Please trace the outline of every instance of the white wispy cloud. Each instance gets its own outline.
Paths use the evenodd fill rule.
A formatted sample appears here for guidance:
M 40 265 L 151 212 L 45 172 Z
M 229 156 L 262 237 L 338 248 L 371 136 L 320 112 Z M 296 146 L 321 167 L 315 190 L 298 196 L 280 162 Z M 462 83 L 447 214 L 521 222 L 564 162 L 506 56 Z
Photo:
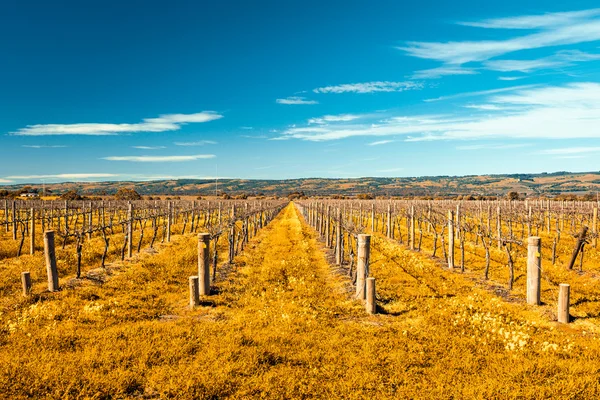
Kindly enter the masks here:
M 311 105 L 318 104 L 318 101 L 312 100 L 310 100 L 304 97 L 295 96 L 291 96 L 283 99 L 276 99 L 276 103 L 280 104 L 289 105 Z
M 355 120 L 361 118 L 361 115 L 347 114 L 342 114 L 340 115 L 326 115 L 322 117 L 309 119 L 308 122 L 310 124 L 326 124 L 332 122 L 346 122 Z
M 90 179 L 107 178 L 120 176 L 118 174 L 104 173 L 67 173 L 65 174 L 55 174 L 33 175 L 23 175 L 9 176 L 5 178 L 10 179 L 21 180 L 36 179 L 58 179 L 81 180 Z
M 511 149 L 528 147 L 532 145 L 528 143 L 524 143 L 522 144 L 481 144 L 473 145 L 457 146 L 455 149 L 465 151 L 470 151 L 486 149 L 498 150 Z
M 174 144 L 177 146 L 181 146 L 192 147 L 196 146 L 213 145 L 218 143 L 216 141 L 208 140 L 199 140 L 201 141 L 185 142 L 175 142 Z
M 368 144 L 369 146 L 373 146 L 382 145 L 390 143 L 395 142 L 395 140 L 379 140 L 381 141 L 377 141 L 369 143 Z
M 412 41 L 396 48 L 413 57 L 439 61 L 443 65 L 438 69 L 459 72 L 463 64 L 472 63 L 482 63 L 482 68 L 505 72 L 510 71 L 528 72 L 543 68 L 555 68 L 569 66 L 576 62 L 593 60 L 566 54 L 531 60 L 501 60 L 497 57 L 521 51 L 600 41 L 600 9 L 578 11 L 519 16 L 471 22 L 463 22 L 459 24 L 478 28 L 491 29 L 519 30 L 517 34 L 506 39 L 496 40 L 477 40 L 433 42 Z M 417 71 L 414 75 L 424 77 L 422 71 Z M 533 31 L 526 34 L 521 33 L 523 29 Z
M 518 85 L 520 86 L 515 86 L 493 89 L 478 91 L 468 92 L 464 92 L 452 95 L 442 96 L 435 98 L 427 99 L 423 101 L 427 102 L 432 102 L 445 100 L 462 98 L 469 97 L 473 97 L 484 96 L 488 95 L 493 94 L 516 91 L 533 87 L 536 85 Z
M 448 65 L 444 66 L 430 69 L 416 71 L 411 77 L 413 79 L 431 79 L 440 78 L 444 76 L 455 75 L 469 75 L 478 74 L 479 72 L 471 68 L 466 68 L 456 65 Z
M 572 154 L 591 153 L 595 153 L 600 152 L 600 147 L 569 147 L 565 148 L 560 148 L 541 150 L 538 152 L 539 154 L 558 155 L 568 155 Z
M 415 141 L 511 138 L 526 139 L 599 138 L 598 128 L 600 124 L 600 84 L 592 82 L 583 82 L 561 86 L 535 87 L 527 86 L 503 94 L 502 90 L 488 91 L 484 103 L 498 106 L 501 110 L 472 115 L 439 115 L 431 114 L 413 116 L 399 115 L 372 123 L 361 120 L 356 123 L 330 124 L 317 127 L 292 127 L 283 132 L 282 137 L 313 141 L 326 141 L 359 136 L 377 137 L 404 135 L 407 141 Z
M 62 145 L 22 145 L 22 147 L 27 148 L 33 148 L 37 149 L 46 148 L 65 148 L 68 146 Z
M 94 136 L 115 135 L 142 132 L 159 132 L 180 130 L 181 126 L 190 123 L 204 123 L 222 118 L 224 116 L 212 111 L 203 111 L 203 112 L 192 114 L 168 114 L 162 115 L 157 118 L 147 118 L 138 123 L 122 123 L 118 124 L 108 123 L 86 123 L 64 124 L 43 124 L 29 125 L 14 132 L 11 132 L 12 135 L 25 136 L 73 135 L 89 135 Z
M 11 183 L 14 181 L 6 179 L 2 178 L 0 178 L 0 183 Z
M 586 10 L 565 12 L 546 13 L 539 15 L 532 15 L 500 18 L 488 19 L 477 22 L 458 22 L 461 25 L 483 28 L 504 29 L 526 29 L 547 28 L 566 25 L 572 25 L 580 20 L 600 16 L 600 8 Z
M 587 156 L 583 155 L 571 155 L 567 156 L 557 156 L 553 158 L 555 159 L 578 159 L 587 158 Z
M 354 83 L 323 87 L 313 89 L 313 92 L 318 93 L 362 93 L 385 92 L 400 92 L 408 90 L 417 90 L 423 88 L 423 84 L 418 82 L 408 81 L 404 82 L 374 81 L 375 82 Z
M 239 137 L 251 139 L 266 139 L 269 137 L 266 135 L 239 135 Z
M 506 81 L 514 81 L 522 79 L 527 77 L 525 76 L 502 76 L 497 78 L 499 79 L 497 80 Z
M 463 107 L 467 108 L 485 111 L 496 111 L 505 110 L 506 108 L 493 104 L 468 104 L 470 105 L 466 105 Z
M 525 73 L 541 69 L 560 68 L 572 66 L 576 62 L 594 61 L 600 59 L 600 54 L 592 54 L 574 50 L 569 51 L 561 51 L 551 56 L 529 60 L 491 60 L 483 63 L 488 69 L 503 72 L 517 71 Z
M 155 150 L 164 149 L 167 147 L 163 146 L 131 146 L 132 148 L 146 150 Z
M 110 161 L 117 161 L 140 162 L 180 162 L 197 160 L 202 159 L 207 159 L 214 158 L 217 156 L 210 154 L 203 154 L 199 155 L 183 155 L 161 156 L 117 156 L 103 157 L 102 159 Z

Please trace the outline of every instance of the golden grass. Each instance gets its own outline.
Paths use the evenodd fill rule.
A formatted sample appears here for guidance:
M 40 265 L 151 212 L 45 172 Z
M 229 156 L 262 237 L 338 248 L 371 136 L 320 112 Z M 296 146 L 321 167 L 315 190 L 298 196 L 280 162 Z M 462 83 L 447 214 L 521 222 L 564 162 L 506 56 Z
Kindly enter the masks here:
M 593 398 L 599 396 L 600 346 L 595 335 L 549 322 L 539 311 L 520 304 L 504 303 L 459 274 L 441 270 L 434 262 L 380 237 L 374 239 L 371 270 L 376 278 L 382 314 L 367 316 L 361 303 L 348 297 L 346 280 L 331 271 L 313 231 L 299 217 L 292 204 L 253 240 L 246 254 L 236 258 L 237 269 L 218 286 L 219 294 L 203 300 L 204 306 L 192 311 L 187 309 L 187 278 L 197 270 L 195 236 L 181 236 L 152 256 L 146 256 L 126 265 L 102 285 L 90 284 L 28 299 L 13 296 L 0 316 L 0 392 L 4 398 L 179 398 L 183 399 L 250 398 L 436 398 Z

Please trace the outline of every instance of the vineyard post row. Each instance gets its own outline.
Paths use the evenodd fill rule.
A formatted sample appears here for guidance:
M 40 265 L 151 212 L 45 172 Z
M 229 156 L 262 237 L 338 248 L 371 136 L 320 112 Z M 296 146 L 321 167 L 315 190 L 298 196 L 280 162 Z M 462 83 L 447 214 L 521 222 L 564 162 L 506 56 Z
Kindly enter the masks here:
M 365 308 L 368 314 L 375 314 L 377 309 L 376 302 L 376 291 L 375 278 L 370 275 L 369 265 L 370 259 L 371 239 L 371 235 L 367 234 L 356 234 L 357 246 L 357 262 L 355 276 L 352 272 L 352 262 L 349 272 L 353 279 L 353 284 L 355 284 L 355 296 L 357 300 L 365 301 Z M 318 213 L 312 204 L 305 207 L 303 204 L 296 204 L 306 221 L 322 236 L 329 239 L 330 227 L 330 218 L 324 218 L 325 213 Z M 342 266 L 343 262 L 343 248 L 342 217 L 338 210 L 336 234 L 336 242 L 335 253 L 337 265 Z M 331 210 L 328 205 L 327 210 Z M 328 239 L 327 243 L 331 243 Z
M 104 268 L 109 244 L 109 235 L 116 234 L 114 228 L 120 226 L 124 237 L 120 259 L 125 259 L 126 248 L 128 258 L 132 256 L 134 246 L 132 241 L 134 233 L 139 229 L 139 241 L 136 251 L 140 252 L 146 226 L 148 221 L 152 221 L 153 232 L 150 247 L 154 245 L 160 225 L 163 225 L 163 241 L 170 241 L 171 230 L 179 222 L 183 224 L 181 234 L 185 234 L 188 222 L 190 234 L 202 229 L 208 232 L 207 253 L 210 247 L 210 241 L 213 241 L 213 280 L 216 273 L 219 237 L 226 233 L 230 262 L 251 238 L 280 211 L 285 202 L 279 201 L 256 201 L 252 203 L 235 200 L 219 202 L 177 201 L 162 202 L 134 201 L 105 202 L 69 201 L 61 202 L 58 208 L 54 202 L 13 201 L 11 207 L 11 219 L 5 214 L 5 226 L 20 226 L 22 233 L 18 254 L 19 256 L 25 235 L 29 231 L 31 246 L 31 254 L 35 253 L 35 227 L 40 224 L 44 240 L 44 255 L 48 272 L 48 291 L 58 291 L 58 277 L 55 253 L 55 234 L 62 238 L 64 250 L 68 238 L 72 237 L 76 239 L 77 263 L 77 279 L 81 276 L 81 249 L 85 239 L 92 240 L 94 234 L 101 234 L 105 245 L 101 263 Z M 28 272 L 22 274 L 23 294 L 29 294 L 31 287 L 31 277 Z M 228 216 L 221 212 L 225 208 L 230 210 Z M 9 205 L 5 200 L 5 212 Z
M 197 250 L 198 256 L 198 275 L 189 276 L 189 292 L 190 296 L 189 303 L 190 308 L 193 309 L 200 305 L 200 300 L 201 296 L 208 296 L 211 294 L 210 287 L 211 278 L 210 269 L 210 247 L 211 233 L 199 233 Z M 231 213 L 233 224 L 230 224 L 229 230 L 230 234 L 228 263 L 232 264 L 236 255 L 244 249 L 244 244 L 247 244 L 250 238 L 256 235 L 258 231 L 269 224 L 279 213 L 285 204 L 280 202 L 277 202 L 265 210 L 260 212 L 260 217 L 254 220 L 253 228 L 250 232 L 248 219 L 247 206 L 245 203 L 246 215 L 240 231 L 242 236 L 238 240 L 240 247 L 236 246 L 235 231 L 237 226 L 235 217 L 236 215 L 235 206 L 232 207 Z M 217 247 L 215 242 L 214 249 L 212 283 L 216 280 Z
M 408 231 L 407 245 L 410 249 L 420 251 L 424 224 L 428 233 L 434 236 L 434 257 L 436 249 L 437 236 L 441 237 L 442 246 L 449 269 L 455 269 L 454 249 L 454 239 L 458 238 L 461 254 L 461 271 L 464 271 L 464 247 L 467 233 L 475 233 L 476 243 L 481 241 L 486 250 L 486 280 L 489 267 L 489 243 L 497 241 L 500 249 L 506 249 L 510 271 L 509 289 L 512 289 L 514 274 L 513 245 L 521 245 L 527 232 L 527 303 L 541 305 L 540 293 L 541 281 L 542 239 L 530 234 L 543 232 L 547 235 L 556 234 L 560 239 L 561 227 L 570 226 L 576 241 L 569 268 L 573 268 L 574 261 L 580 254 L 583 258 L 583 248 L 589 238 L 593 247 L 597 237 L 597 202 L 575 202 L 566 206 L 564 202 L 540 201 L 521 202 L 513 201 L 427 201 L 411 200 L 341 201 L 324 200 L 300 202 L 299 206 L 309 224 L 325 237 L 326 247 L 334 247 L 336 264 L 341 266 L 344 261 L 345 246 L 350 254 L 350 274 L 353 268 L 354 256 L 353 240 L 357 245 L 357 251 L 360 258 L 360 244 L 362 233 L 367 230 L 370 209 L 371 232 L 378 232 L 394 240 L 395 228 L 405 217 Z M 559 322 L 568 322 L 568 304 L 570 292 L 564 288 L 569 286 L 561 283 L 559 299 Z M 359 273 L 357 263 L 357 291 L 363 290 L 362 281 L 366 277 Z M 444 234 L 446 224 L 448 229 L 447 239 L 448 249 L 444 245 L 445 239 Z M 587 223 L 592 225 L 592 234 L 587 234 Z M 556 238 L 551 246 L 554 252 L 556 244 Z M 554 231 L 550 221 L 554 221 L 556 226 Z M 404 242 L 400 231 L 399 242 Z M 418 226 L 419 236 L 417 241 L 416 228 Z M 497 225 L 492 229 L 492 219 Z M 492 218 L 494 208 L 496 218 Z

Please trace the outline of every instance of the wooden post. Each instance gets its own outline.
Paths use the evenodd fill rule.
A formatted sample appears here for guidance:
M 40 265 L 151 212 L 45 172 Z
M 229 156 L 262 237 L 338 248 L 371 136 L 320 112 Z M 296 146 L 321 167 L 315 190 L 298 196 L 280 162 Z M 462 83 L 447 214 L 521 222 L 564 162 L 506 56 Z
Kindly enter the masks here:
M 367 313 L 372 314 L 376 314 L 376 295 L 375 278 L 370 277 L 366 279 L 366 309 Z
M 501 210 L 499 206 L 497 208 L 497 245 L 498 249 L 502 249 L 502 229 Z
M 335 255 L 336 261 L 336 265 L 342 265 L 342 251 L 341 247 L 342 243 L 341 222 L 341 210 L 338 206 L 337 212 L 336 231 L 336 250 Z
M 8 201 L 9 200 L 5 199 L 4 204 L 4 213 L 6 228 L 6 229 L 7 234 L 10 230 L 9 226 L 8 207 Z
M 541 275 L 541 237 L 528 237 L 527 278 L 527 304 L 540 305 L 540 299 L 541 293 L 540 289 Z
M 330 205 L 327 205 L 327 213 L 325 217 L 326 218 L 325 223 L 326 246 L 326 247 L 330 248 L 331 246 L 331 225 L 330 227 L 331 214 Z
M 448 214 L 448 269 L 454 269 L 454 230 L 453 211 L 449 209 Z
M 391 216 L 391 205 L 392 204 L 388 203 L 387 216 L 387 237 L 390 238 L 392 237 Z
M 528 237 L 532 235 L 532 208 L 530 205 L 528 208 L 528 220 L 527 218 L 528 224 L 528 234 L 527 232 Z
M 210 260 L 209 253 L 210 237 L 210 233 L 199 233 L 198 236 L 198 277 L 199 295 L 210 295 Z
M 30 211 L 30 253 L 32 256 L 35 252 L 35 209 L 32 207 Z
M 189 305 L 191 309 L 193 309 L 200 304 L 199 291 L 199 277 L 197 276 L 190 276 L 189 279 L 189 286 L 190 300 Z
M 171 240 L 171 233 L 172 213 L 172 205 L 171 201 L 168 201 L 167 221 L 167 230 L 166 234 L 167 238 L 166 237 L 167 242 L 170 242 Z
M 54 231 L 46 231 L 44 234 L 44 251 L 48 280 L 48 289 L 50 292 L 59 291 L 59 283 L 55 252 Z
M 91 240 L 92 238 L 93 224 L 93 214 L 94 210 L 93 208 L 93 204 L 90 200 L 89 207 L 90 205 L 90 210 L 88 216 L 88 240 Z
M 22 272 L 21 275 L 23 294 L 24 296 L 28 296 L 30 294 L 32 285 L 30 274 L 30 272 Z
M 593 235 L 592 242 L 592 246 L 597 249 L 597 238 L 596 236 L 598 232 L 597 231 L 598 207 L 594 207 L 593 210 L 592 231 Z
M 16 202 L 17 201 L 13 200 L 12 205 L 12 226 L 13 240 L 16 240 L 17 238 L 17 225 L 16 206 Z
M 68 206 L 68 202 L 69 201 L 65 200 L 64 207 L 65 214 L 64 218 L 65 226 L 65 235 L 69 234 L 68 233 L 68 210 L 69 210 Z
M 570 284 L 560 284 L 559 287 L 558 310 L 558 322 L 563 323 L 569 323 L 570 318 L 569 314 L 570 300 Z
M 131 202 L 128 203 L 127 218 L 127 250 L 128 258 L 132 258 L 132 251 L 133 243 L 132 245 L 133 227 L 133 207 Z
M 415 213 L 414 206 L 411 206 L 410 215 L 410 248 L 411 250 L 415 250 Z
M 356 280 L 356 297 L 359 299 L 365 299 L 366 294 L 365 291 L 365 280 L 369 273 L 370 244 L 371 239 L 371 235 L 360 234 L 358 235 L 357 264 L 356 271 L 357 275 Z
M 371 217 L 371 230 L 374 234 L 375 230 L 375 203 L 372 204 Z

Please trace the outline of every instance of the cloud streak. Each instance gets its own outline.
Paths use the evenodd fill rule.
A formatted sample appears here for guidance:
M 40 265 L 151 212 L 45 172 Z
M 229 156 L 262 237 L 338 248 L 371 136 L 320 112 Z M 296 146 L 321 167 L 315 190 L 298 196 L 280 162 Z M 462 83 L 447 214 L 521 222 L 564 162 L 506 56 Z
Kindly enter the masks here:
M 196 146 L 213 145 L 218 143 L 216 141 L 208 140 L 199 140 L 201 141 L 187 142 L 174 142 L 175 145 L 178 146 L 192 147 Z
M 210 154 L 203 154 L 199 155 L 183 155 L 161 156 L 117 156 L 103 157 L 102 160 L 115 161 L 138 162 L 181 162 L 215 158 L 217 156 Z
M 377 141 L 369 143 L 367 144 L 370 146 L 375 146 L 387 144 L 394 142 L 396 141 L 394 140 L 379 140 L 381 141 Z
M 409 81 L 405 82 L 375 81 L 372 82 L 343 84 L 334 86 L 329 86 L 313 89 L 313 93 L 325 93 L 323 94 L 333 93 L 337 94 L 344 93 L 362 93 L 360 94 L 379 92 L 400 92 L 408 90 L 416 90 L 424 88 L 422 83 Z
M 282 99 L 276 99 L 276 103 L 278 104 L 289 105 L 311 105 L 318 104 L 318 101 L 306 99 L 305 97 L 291 96 L 293 97 L 289 97 Z
M 22 145 L 23 148 L 33 148 L 37 149 L 48 148 L 65 148 L 68 146 L 62 145 Z
M 361 115 L 347 114 L 343 114 L 339 115 L 326 115 L 322 117 L 309 119 L 308 122 L 310 124 L 317 124 L 321 125 L 333 122 L 347 122 L 355 120 L 361 118 Z
M 138 123 L 131 124 L 127 123 L 116 124 L 112 123 L 87 123 L 65 124 L 45 124 L 29 125 L 10 134 L 20 136 L 36 136 L 69 135 L 106 136 L 144 132 L 156 132 L 175 131 L 180 129 L 184 125 L 190 123 L 204 123 L 222 118 L 224 116 L 212 111 L 203 111 L 203 112 L 192 114 L 168 114 L 162 115 L 157 118 L 147 118 Z

